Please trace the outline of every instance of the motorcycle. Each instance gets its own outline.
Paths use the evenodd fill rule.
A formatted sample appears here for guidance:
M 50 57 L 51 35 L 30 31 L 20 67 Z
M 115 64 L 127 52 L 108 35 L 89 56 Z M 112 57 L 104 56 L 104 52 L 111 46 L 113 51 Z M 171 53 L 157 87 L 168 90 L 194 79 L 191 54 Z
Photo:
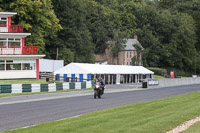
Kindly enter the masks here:
M 103 96 L 103 90 L 104 92 L 103 88 L 105 88 L 105 85 L 101 85 L 101 83 L 100 82 L 96 82 L 94 89 L 94 99 L 96 99 L 96 97 L 101 98 L 102 94 Z

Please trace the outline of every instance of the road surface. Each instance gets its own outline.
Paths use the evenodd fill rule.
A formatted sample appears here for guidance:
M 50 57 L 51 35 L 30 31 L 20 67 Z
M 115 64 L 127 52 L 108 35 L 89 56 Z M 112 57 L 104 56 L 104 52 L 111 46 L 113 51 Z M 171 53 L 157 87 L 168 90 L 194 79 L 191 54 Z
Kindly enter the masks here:
M 91 112 L 99 110 L 107 109 L 107 108 L 125 105 L 135 103 L 152 100 L 165 98 L 187 93 L 195 92 L 200 91 L 200 85 L 194 85 L 174 87 L 165 88 L 147 89 L 129 89 L 135 86 L 128 84 L 130 85 L 122 85 L 108 86 L 104 94 L 101 99 L 93 99 L 93 90 L 60 93 L 42 94 L 12 97 L 6 98 L 0 98 L 0 131 L 9 130 L 34 125 L 41 123 L 72 117 Z

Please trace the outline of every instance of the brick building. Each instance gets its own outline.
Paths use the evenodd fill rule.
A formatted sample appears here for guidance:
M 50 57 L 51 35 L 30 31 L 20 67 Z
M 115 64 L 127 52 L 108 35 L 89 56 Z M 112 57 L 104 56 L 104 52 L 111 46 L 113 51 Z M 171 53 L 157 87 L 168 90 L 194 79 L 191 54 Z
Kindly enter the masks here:
M 136 49 L 133 45 L 135 44 L 139 44 L 141 47 L 141 45 L 138 40 L 137 37 L 137 35 L 135 35 L 133 39 L 126 39 L 125 42 L 123 50 L 118 53 L 118 59 L 117 57 L 113 57 L 112 53 L 111 51 L 112 47 L 108 47 L 105 51 L 105 53 L 101 54 L 97 54 L 93 55 L 95 56 L 95 62 L 97 63 L 104 64 L 121 65 L 132 65 L 132 59 L 135 55 L 136 57 L 138 53 Z M 141 60 L 141 56 L 140 54 L 139 61 L 139 65 L 142 65 Z

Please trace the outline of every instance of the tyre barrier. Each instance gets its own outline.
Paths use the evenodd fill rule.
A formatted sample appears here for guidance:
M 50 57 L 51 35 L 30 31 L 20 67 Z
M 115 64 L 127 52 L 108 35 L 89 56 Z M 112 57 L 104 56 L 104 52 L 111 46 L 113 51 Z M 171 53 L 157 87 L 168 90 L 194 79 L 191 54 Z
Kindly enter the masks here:
M 34 92 L 49 92 L 62 90 L 75 89 L 81 89 L 92 88 L 94 84 L 94 82 L 92 81 L 88 81 L 86 82 L 77 82 L 63 83 L 59 83 L 43 84 L 0 84 L 0 93 L 17 93 Z

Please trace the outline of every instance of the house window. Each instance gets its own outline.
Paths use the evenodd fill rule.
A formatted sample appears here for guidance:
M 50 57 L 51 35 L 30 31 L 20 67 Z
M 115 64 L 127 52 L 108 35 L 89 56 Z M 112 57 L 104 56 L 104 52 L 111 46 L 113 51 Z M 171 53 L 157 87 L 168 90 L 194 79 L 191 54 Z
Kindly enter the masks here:
M 130 62 L 130 66 L 132 63 L 133 62 Z
M 21 45 L 21 39 L 17 38 L 0 38 L 0 46 L 3 46 L 14 47 L 12 46 L 16 47 L 20 47 Z
M 128 61 L 127 64 L 128 66 Z
M 0 60 L 0 70 L 5 70 L 5 60 Z
M 21 63 L 13 63 L 13 60 L 6 60 L 6 70 L 21 70 Z
M 128 57 L 128 51 L 127 53 L 127 59 Z
M 35 70 L 35 64 L 30 63 L 32 64 L 25 63 L 23 64 L 22 65 L 22 70 Z
M 3 61 L 5 60 L 0 60 L 0 70 L 7 70 L 5 71 L 14 70 L 36 70 L 36 61 L 34 60 L 9 60 Z
M 130 52 L 130 58 L 132 58 L 132 52 Z
M 14 47 L 12 46 L 16 47 L 20 47 L 21 41 L 20 39 L 10 38 L 8 38 L 8 46 L 10 47 Z
M 22 62 L 22 70 L 36 70 L 36 61 L 34 60 L 24 60 L 20 61 Z
M 0 18 L 0 27 L 7 27 L 7 18 Z
M 6 46 L 7 44 L 7 39 L 5 38 L 0 38 L 0 46 Z
M 136 56 L 136 51 L 134 51 L 134 56 Z
M 5 70 L 5 64 L 0 64 L 0 70 Z

